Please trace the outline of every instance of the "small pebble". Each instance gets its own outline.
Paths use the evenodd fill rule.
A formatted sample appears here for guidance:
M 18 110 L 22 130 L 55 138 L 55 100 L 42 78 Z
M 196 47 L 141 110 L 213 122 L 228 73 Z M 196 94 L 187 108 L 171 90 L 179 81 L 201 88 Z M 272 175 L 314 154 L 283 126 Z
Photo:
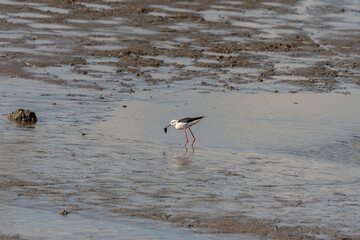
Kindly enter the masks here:
M 65 210 L 60 210 L 59 213 L 60 214 L 64 216 L 68 214 L 69 213 Z

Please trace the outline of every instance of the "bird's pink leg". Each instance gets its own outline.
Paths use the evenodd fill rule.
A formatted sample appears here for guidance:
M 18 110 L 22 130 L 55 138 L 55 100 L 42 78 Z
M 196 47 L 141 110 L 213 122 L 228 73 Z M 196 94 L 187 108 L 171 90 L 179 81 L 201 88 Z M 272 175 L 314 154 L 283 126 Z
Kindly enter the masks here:
M 194 143 L 196 139 L 190 128 L 189 129 L 193 137 L 193 140 L 192 145 L 193 147 L 193 143 Z
M 188 149 L 185 144 L 185 148 L 186 150 L 183 156 L 184 160 L 185 158 L 185 157 L 188 151 Z
M 186 146 L 188 142 L 188 137 L 187 136 L 186 129 L 184 129 L 185 134 L 186 138 L 186 142 L 184 146 Z

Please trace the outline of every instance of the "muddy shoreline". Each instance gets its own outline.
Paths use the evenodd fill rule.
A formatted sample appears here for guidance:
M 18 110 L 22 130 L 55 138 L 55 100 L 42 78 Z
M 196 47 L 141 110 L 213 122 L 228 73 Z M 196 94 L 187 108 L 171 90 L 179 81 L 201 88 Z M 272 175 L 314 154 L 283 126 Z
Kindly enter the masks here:
M 20 237 L 16 236 L 10 236 L 4 235 L 0 233 L 0 239 L 3 240 L 17 240 L 22 239 Z
M 0 191 L 13 192 L 12 197 L 6 201 L 14 203 L 22 199 L 31 199 L 36 200 L 40 196 L 45 196 L 52 201 L 37 207 L 44 208 L 59 208 L 53 209 L 54 215 L 58 209 L 67 208 L 68 214 L 74 214 L 94 207 L 96 208 L 105 206 L 113 216 L 124 217 L 124 216 L 150 219 L 168 222 L 176 226 L 183 228 L 187 228 L 196 233 L 227 234 L 246 234 L 273 239 L 319 239 L 315 236 L 331 236 L 331 239 L 341 240 L 350 239 L 355 240 L 359 237 L 344 234 L 335 229 L 332 229 L 325 226 L 305 226 L 301 225 L 285 226 L 277 226 L 283 220 L 277 219 L 271 220 L 252 218 L 235 211 L 232 215 L 227 215 L 208 213 L 201 214 L 192 212 L 179 212 L 172 210 L 172 214 L 168 214 L 166 208 L 162 208 L 157 206 L 141 208 L 140 206 L 135 209 L 133 207 L 120 209 L 119 208 L 111 209 L 113 205 L 119 205 L 128 206 L 132 197 L 128 198 L 124 196 L 120 198 L 105 189 L 103 190 L 96 189 L 97 194 L 106 197 L 98 204 L 89 202 L 83 197 L 87 195 L 89 190 L 79 190 L 70 194 L 65 194 L 66 190 L 61 187 L 56 187 L 57 184 L 46 182 L 39 184 L 35 182 L 21 180 L 1 174 L 0 177 L 1 182 L 0 187 Z M 4 240 L 23 239 L 18 236 L 9 236 L 0 234 L 0 239 Z M 164 192 L 156 196 L 151 197 L 161 199 L 166 197 L 170 193 Z M 69 203 L 67 199 L 79 199 L 73 203 Z M 99 215 L 108 215 L 104 212 L 98 211 Z M 301 206 L 301 201 L 293 204 Z M 86 208 L 80 207 L 85 203 Z
M 336 15 L 357 14 L 355 10 L 331 3 L 317 6 L 301 15 L 302 1 L 275 3 L 270 1 L 242 2 L 195 1 L 175 3 L 164 1 L 155 0 L 151 1 L 98 2 L 92 5 L 81 1 L 33 1 L 29 4 L 0 4 L 7 17 L 0 18 L 2 26 L 0 40 L 6 44 L 2 46 L 1 63 L 1 72 L 13 76 L 35 79 L 50 83 L 103 90 L 107 89 L 113 94 L 131 92 L 157 86 L 171 87 L 175 82 L 192 80 L 194 89 L 205 87 L 212 91 L 244 90 L 251 91 L 290 91 L 294 93 L 301 91 L 327 92 L 339 89 L 346 89 L 346 84 L 358 86 L 360 82 L 359 41 L 359 28 L 345 29 L 332 28 L 325 20 L 331 23 L 339 21 Z M 121 89 L 111 89 L 110 81 L 117 81 Z M 105 75 L 100 68 L 112 66 L 113 70 Z M 92 68 L 91 59 L 97 59 L 97 69 Z M 320 11 L 322 16 L 312 15 L 313 11 Z M 62 77 L 60 71 L 66 72 L 69 78 Z M 313 33 L 316 29 L 321 29 L 318 36 Z M 6 38 L 5 32 L 10 34 L 12 41 Z M 61 68 L 53 73 L 54 67 Z M 329 15 L 335 18 L 329 20 Z

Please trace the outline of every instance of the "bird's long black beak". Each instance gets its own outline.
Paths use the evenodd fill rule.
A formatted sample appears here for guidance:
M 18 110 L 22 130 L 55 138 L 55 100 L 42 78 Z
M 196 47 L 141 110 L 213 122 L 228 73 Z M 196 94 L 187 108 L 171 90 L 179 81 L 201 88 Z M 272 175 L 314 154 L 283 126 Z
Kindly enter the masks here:
M 171 126 L 172 125 L 169 125 L 165 127 L 164 129 L 165 135 L 167 132 L 167 128 Z

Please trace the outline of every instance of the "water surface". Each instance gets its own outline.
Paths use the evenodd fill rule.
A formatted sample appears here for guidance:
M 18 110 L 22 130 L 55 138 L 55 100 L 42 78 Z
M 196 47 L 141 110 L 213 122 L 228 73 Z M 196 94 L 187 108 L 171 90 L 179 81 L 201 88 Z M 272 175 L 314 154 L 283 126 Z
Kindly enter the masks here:
M 321 226 L 325 235 L 330 236 L 332 228 L 345 234 L 356 235 L 359 230 L 359 165 L 358 158 L 360 150 L 359 112 L 355 111 L 360 95 L 359 90 L 353 89 L 349 95 L 339 93 L 321 94 L 247 94 L 204 93 L 193 91 L 156 90 L 121 99 L 111 96 L 97 96 L 98 91 L 86 89 L 55 88 L 28 80 L 2 77 L 1 107 L 3 117 L 1 128 L 1 176 L 4 182 L 24 181 L 6 190 L 2 196 L 4 212 L 9 211 L 9 217 L 16 211 L 14 226 L 16 227 L 23 211 L 27 218 L 39 219 L 43 214 L 56 218 L 65 219 L 56 212 L 61 209 L 69 209 L 69 219 L 80 218 L 84 221 L 94 221 L 90 225 L 116 218 L 120 225 L 129 223 L 123 216 L 167 216 L 168 220 L 177 216 L 188 218 L 191 226 L 194 216 L 200 218 L 226 216 L 236 216 L 268 220 L 279 226 Z M 162 128 L 172 119 L 206 114 L 205 119 L 192 128 L 197 139 L 193 150 L 189 144 L 187 151 L 183 145 L 185 140 L 184 133 L 171 128 L 165 136 Z M 33 126 L 22 126 L 6 120 L 6 113 L 19 106 L 34 109 L 40 122 Z M 101 238 L 108 238 L 100 228 L 92 234 Z M 151 223 L 157 235 L 163 231 Z M 139 220 L 130 220 L 130 226 L 139 224 Z M 46 226 L 46 232 L 55 231 L 52 226 Z M 24 87 L 16 91 L 12 89 L 20 84 Z M 31 237 L 25 229 L 21 236 Z M 86 238 L 89 233 L 75 233 Z M 95 211 L 99 216 L 92 220 Z M 11 224 L 6 217 L 3 223 Z M 58 225 L 63 226 L 63 220 L 59 221 Z M 74 225 L 81 228 L 82 222 Z M 145 230 L 139 234 L 147 235 Z

